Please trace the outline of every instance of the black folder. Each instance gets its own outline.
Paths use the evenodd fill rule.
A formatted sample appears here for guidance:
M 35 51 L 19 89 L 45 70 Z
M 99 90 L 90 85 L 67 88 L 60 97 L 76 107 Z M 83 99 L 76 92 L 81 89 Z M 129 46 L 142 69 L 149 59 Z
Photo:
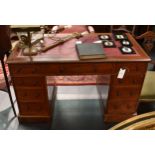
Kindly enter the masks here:
M 80 59 L 82 60 L 83 59 L 98 59 L 107 57 L 105 55 L 105 54 L 102 43 L 82 43 L 80 44 L 76 44 L 76 48 Z

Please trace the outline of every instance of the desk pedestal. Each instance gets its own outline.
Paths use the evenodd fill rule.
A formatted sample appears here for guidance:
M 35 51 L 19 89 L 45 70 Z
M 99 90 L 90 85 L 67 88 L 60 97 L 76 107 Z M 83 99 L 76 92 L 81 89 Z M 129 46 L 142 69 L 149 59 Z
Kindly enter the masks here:
M 123 78 L 124 79 L 118 79 L 117 76 L 118 74 L 111 75 L 111 80 L 110 84 L 109 93 L 106 105 L 104 103 L 104 121 L 107 122 L 119 122 L 126 119 L 134 116 L 137 114 L 137 110 L 139 101 L 139 97 L 141 92 L 142 86 L 147 68 L 147 63 L 137 62 L 132 62 L 128 63 L 115 63 L 114 73 L 118 73 L 120 68 L 126 69 L 126 72 Z M 98 88 L 99 92 L 100 92 L 101 87 Z

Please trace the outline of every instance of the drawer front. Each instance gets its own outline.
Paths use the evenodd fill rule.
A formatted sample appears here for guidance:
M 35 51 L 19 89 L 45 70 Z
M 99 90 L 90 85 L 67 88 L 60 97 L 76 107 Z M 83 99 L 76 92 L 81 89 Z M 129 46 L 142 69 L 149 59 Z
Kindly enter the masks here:
M 129 86 L 134 85 L 132 86 L 138 85 L 142 85 L 144 79 L 144 75 L 142 74 L 128 74 L 128 73 L 124 75 L 123 79 L 118 79 L 117 76 L 114 76 L 110 79 L 112 79 L 112 84 L 116 86 L 122 86 L 131 85 Z
M 135 87 L 128 86 L 124 87 L 111 87 L 110 90 L 108 98 L 113 100 L 114 99 L 138 99 L 139 97 L 140 92 L 141 88 L 142 87 L 137 86 L 139 87 Z
M 114 70 L 114 65 L 113 65 L 110 63 L 100 63 L 102 64 L 97 64 L 93 65 L 95 66 L 96 73 L 99 74 L 103 75 L 104 74 L 113 74 Z
M 53 75 L 59 75 L 60 73 L 60 64 L 40 64 L 39 67 L 40 67 L 39 71 L 40 69 L 40 74 L 45 75 L 50 75 L 48 76 Z
M 115 63 L 116 74 L 117 73 L 118 73 L 120 69 L 121 68 L 126 69 L 127 73 L 128 73 L 132 74 L 133 72 L 136 73 L 141 73 L 142 74 L 143 72 L 144 74 L 147 68 L 147 63 L 137 62 L 134 63 Z
M 108 102 L 107 109 L 106 109 L 107 111 L 106 112 L 114 114 L 116 113 L 121 114 L 130 114 L 135 113 L 137 109 L 137 104 L 139 103 L 134 103 L 137 101 L 133 100 L 112 100 Z
M 46 104 L 42 102 L 20 102 L 19 107 L 20 116 L 21 115 L 32 115 L 30 116 L 35 115 L 33 116 L 38 115 L 38 116 L 45 115 L 49 115 L 50 113 L 48 105 L 44 105 Z
M 21 64 L 19 65 L 15 64 L 17 65 L 12 65 L 9 67 L 10 69 L 11 74 L 14 76 L 33 75 L 31 76 L 43 75 L 55 73 L 53 74 L 59 74 L 60 70 L 59 72 L 59 65 L 57 64 Z
M 113 69 L 112 64 L 108 63 L 93 63 L 95 64 L 89 63 L 80 63 L 82 64 L 78 63 L 80 64 L 61 64 L 59 70 L 60 70 L 60 74 L 63 75 L 87 75 L 91 74 L 89 75 L 94 74 L 106 74 L 111 73 Z
M 43 87 L 45 82 L 45 81 L 44 77 L 14 77 L 12 78 L 14 83 L 16 87 Z
M 36 75 L 40 74 L 39 64 L 38 66 L 34 64 L 28 65 L 30 64 L 21 64 L 19 65 L 17 64 L 9 67 L 10 69 L 11 74 L 21 76 L 19 75 L 23 76 L 25 74 L 29 74 L 34 75 L 38 74 Z
M 44 95 L 46 90 L 42 89 L 33 89 L 35 88 L 31 89 L 24 89 L 16 88 L 16 92 L 18 100 L 21 101 L 45 101 L 46 97 L 45 99 L 45 95 Z
M 66 64 L 62 65 L 62 63 L 59 69 L 60 69 L 60 74 L 67 75 L 71 75 L 69 74 L 73 75 L 71 74 L 76 75 L 83 74 L 83 75 L 87 74 L 91 74 L 95 71 L 95 67 L 94 69 L 93 65 L 83 64 L 72 64 L 68 65 L 70 64 Z

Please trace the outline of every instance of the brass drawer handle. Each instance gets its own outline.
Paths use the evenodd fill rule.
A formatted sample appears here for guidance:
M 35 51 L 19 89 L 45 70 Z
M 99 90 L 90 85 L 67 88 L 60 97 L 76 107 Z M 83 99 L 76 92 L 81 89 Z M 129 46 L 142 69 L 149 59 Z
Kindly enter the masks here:
M 133 91 L 129 92 L 129 96 L 133 96 L 133 92 L 131 92 Z
M 95 65 L 93 69 L 94 73 L 98 72 L 97 71 L 97 69 Z
M 33 86 L 39 86 L 41 84 L 37 81 L 34 81 L 33 84 Z
M 16 73 L 21 73 L 22 69 L 23 68 L 20 68 L 16 70 Z
M 126 107 L 127 109 L 131 109 L 131 105 L 127 104 Z
M 133 84 L 136 84 L 136 80 L 134 78 L 132 81 Z
M 19 83 L 18 84 L 22 86 L 24 85 L 24 81 L 19 81 Z
M 30 107 L 28 105 L 26 109 L 28 112 L 30 109 Z
M 41 94 L 40 93 L 36 93 L 35 96 L 37 99 Z
M 118 80 L 120 85 L 121 84 L 124 82 L 122 80 Z
M 117 110 L 118 108 L 118 106 L 117 105 L 113 105 L 113 109 Z
M 28 95 L 28 93 L 24 93 L 24 95 L 22 96 L 27 97 Z
M 38 69 L 36 68 L 34 69 L 33 69 L 31 73 L 37 73 Z
M 139 70 L 140 69 L 136 66 L 135 68 L 137 72 Z
M 59 71 L 61 73 L 65 72 L 64 71 L 64 70 L 63 66 L 60 66 Z
M 38 106 L 38 111 L 40 112 L 42 110 L 41 105 L 39 108 Z
M 116 94 L 116 96 L 120 96 L 120 92 L 117 91 Z

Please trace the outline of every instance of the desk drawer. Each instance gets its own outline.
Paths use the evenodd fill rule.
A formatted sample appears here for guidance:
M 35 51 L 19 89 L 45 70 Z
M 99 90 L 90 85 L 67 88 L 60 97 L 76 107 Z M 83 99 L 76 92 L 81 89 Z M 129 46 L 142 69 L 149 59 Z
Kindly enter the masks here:
M 43 87 L 45 83 L 45 81 L 44 77 L 14 77 L 12 78 L 14 83 L 16 86 L 17 87 Z
M 100 75 L 99 74 L 103 75 L 104 74 L 113 74 L 114 70 L 114 65 L 113 65 L 110 63 L 98 63 L 94 65 L 96 73 L 96 74 Z
M 135 104 L 136 100 L 112 100 L 108 102 L 107 108 L 107 112 L 110 113 L 115 114 L 113 113 L 126 114 L 130 114 L 135 113 L 135 112 L 137 109 L 137 104 L 136 102 Z
M 59 73 L 59 64 L 23 64 L 17 65 L 17 64 L 15 65 L 10 65 L 10 71 L 13 76 L 20 76 L 27 75 L 25 76 L 29 75 L 33 76 L 40 75 L 38 76 L 42 75 L 46 75 L 50 74 L 49 75 L 53 74 L 55 75 Z
M 89 63 L 80 63 L 78 64 L 61 64 L 59 70 L 60 74 L 65 75 L 84 75 L 88 74 L 86 75 L 90 74 L 88 75 L 95 74 L 107 74 L 112 72 L 113 68 L 111 64 L 109 63 L 93 63 L 95 64 Z
M 124 86 L 131 85 L 129 86 L 133 85 L 133 86 L 137 85 L 141 85 L 142 84 L 144 79 L 144 75 L 142 74 L 132 74 L 126 73 L 124 77 L 122 78 L 124 79 L 118 79 L 116 74 L 116 76 L 112 76 L 114 77 L 110 79 L 112 79 L 111 83 L 112 82 L 114 86 Z
M 28 64 L 23 64 L 17 65 L 18 64 L 12 66 L 11 64 L 10 68 L 9 66 L 11 74 L 16 75 L 22 75 L 23 76 L 25 74 L 32 74 L 33 75 L 40 74 L 40 68 L 38 64 L 38 66 L 35 64 L 30 64 L 32 65 Z
M 44 94 L 45 90 L 43 89 L 37 89 L 33 88 L 29 89 L 16 88 L 17 97 L 19 101 L 45 101 L 46 98 Z
M 133 99 L 138 99 L 140 93 L 141 87 L 139 86 L 135 87 L 137 86 L 127 86 L 125 87 L 114 87 L 110 88 L 110 92 L 108 98 L 113 99 L 130 99 L 128 100 Z
M 114 72 L 118 73 L 121 67 L 122 68 L 127 70 L 127 73 L 131 74 L 131 73 L 135 72 L 133 73 L 142 73 L 146 71 L 147 67 L 147 63 L 138 62 L 126 63 L 122 63 L 124 62 L 120 63 L 115 63 L 115 69 L 116 71 Z
M 41 115 L 39 116 L 44 115 L 49 115 L 49 111 L 50 113 L 48 105 L 44 104 L 46 103 L 40 102 L 20 102 L 19 107 L 20 116 L 21 115 Z

